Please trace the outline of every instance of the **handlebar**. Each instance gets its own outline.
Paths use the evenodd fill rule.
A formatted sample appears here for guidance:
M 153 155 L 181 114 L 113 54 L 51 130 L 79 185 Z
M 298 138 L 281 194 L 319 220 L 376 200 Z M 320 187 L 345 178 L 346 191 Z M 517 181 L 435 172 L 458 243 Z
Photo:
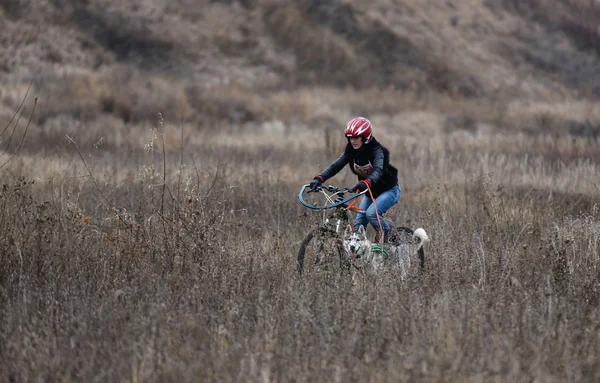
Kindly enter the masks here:
M 367 192 L 367 190 L 359 193 L 354 194 L 347 198 L 343 198 L 343 194 L 346 192 L 350 192 L 349 188 L 338 188 L 334 186 L 330 185 L 321 185 L 321 191 L 325 190 L 333 194 L 327 197 L 330 199 L 338 194 L 337 198 L 333 204 L 325 206 L 315 206 L 308 203 L 302 198 L 306 189 L 311 184 L 307 184 L 302 186 L 298 196 L 301 203 L 306 207 L 315 210 L 323 210 L 335 208 L 342 206 L 345 207 L 347 202 L 349 202 L 359 197 Z M 309 189 L 309 193 L 311 192 Z

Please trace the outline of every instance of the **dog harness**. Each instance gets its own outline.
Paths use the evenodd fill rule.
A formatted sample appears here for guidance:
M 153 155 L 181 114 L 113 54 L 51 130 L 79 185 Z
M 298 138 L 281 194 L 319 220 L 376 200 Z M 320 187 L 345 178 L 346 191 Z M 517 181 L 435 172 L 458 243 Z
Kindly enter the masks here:
M 372 251 L 374 252 L 378 252 L 383 253 L 384 257 L 384 260 L 388 260 L 388 254 L 386 250 L 381 245 L 377 244 L 372 244 Z

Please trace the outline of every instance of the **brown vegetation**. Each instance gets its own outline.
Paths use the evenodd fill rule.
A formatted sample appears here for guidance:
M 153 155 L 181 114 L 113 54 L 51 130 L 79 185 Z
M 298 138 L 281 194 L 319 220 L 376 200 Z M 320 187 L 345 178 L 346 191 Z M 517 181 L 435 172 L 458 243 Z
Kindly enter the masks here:
M 426 274 L 403 283 L 392 277 L 360 280 L 357 284 L 335 273 L 304 280 L 295 274 L 295 256 L 299 242 L 318 217 L 303 210 L 295 197 L 298 187 L 333 157 L 313 141 L 325 132 L 314 130 L 291 135 L 266 125 L 262 131 L 217 134 L 199 139 L 185 126 L 183 152 L 174 137 L 163 169 L 162 140 L 179 132 L 168 124 L 163 131 L 146 132 L 146 151 L 138 150 L 141 162 L 103 145 L 83 152 L 86 168 L 76 152 L 62 152 L 62 166 L 52 173 L 43 167 L 24 173 L 25 153 L 9 168 L 0 197 L 1 305 L 3 378 L 7 380 L 92 379 L 148 381 L 197 380 L 360 380 L 506 380 L 583 381 L 598 378 L 599 253 L 600 217 L 598 212 L 597 153 L 582 139 L 574 143 L 567 138 L 545 144 L 530 137 L 459 138 L 439 132 L 443 140 L 394 140 L 392 130 L 380 129 L 378 137 L 388 142 L 402 173 L 403 200 L 389 215 L 393 222 L 426 227 L 433 239 L 427 249 L 428 267 Z M 578 150 L 580 154 L 571 163 L 560 160 Z M 352 180 L 344 174 L 333 182 L 348 185 Z M 110 174 L 125 173 L 119 183 Z M 107 150 L 118 159 L 102 158 Z
M 586 1 L 347 1 L 341 0 L 284 2 L 275 0 L 139 2 L 28 0 L 0 3 L 0 81 L 0 381 L 542 381 L 600 381 L 600 214 L 598 72 L 598 6 Z M 320 217 L 299 205 L 297 191 L 340 153 L 345 142 L 339 130 L 355 114 L 367 114 L 400 171 L 403 199 L 387 215 L 395 224 L 425 228 L 432 240 L 427 246 L 427 271 L 404 282 L 390 275 L 352 280 L 336 273 L 303 278 L 297 275 L 295 261 L 299 242 Z M 356 182 L 346 171 L 330 181 L 341 186 Z M 34 104 L 31 97 L 39 98 L 28 132 L 24 131 Z M 18 108 L 30 83 L 32 87 L 23 109 Z

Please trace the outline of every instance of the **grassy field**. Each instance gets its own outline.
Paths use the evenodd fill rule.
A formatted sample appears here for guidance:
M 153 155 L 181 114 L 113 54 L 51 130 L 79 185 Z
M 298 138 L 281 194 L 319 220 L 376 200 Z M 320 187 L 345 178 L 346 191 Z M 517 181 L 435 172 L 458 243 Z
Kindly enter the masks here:
M 403 198 L 387 215 L 396 223 L 425 227 L 432 239 L 427 249 L 428 273 L 402 282 L 393 277 L 365 278 L 356 284 L 336 274 L 304 279 L 295 274 L 295 257 L 300 240 L 319 217 L 303 209 L 295 197 L 299 188 L 334 157 L 335 148 L 341 150 L 343 138 L 324 139 L 328 130 L 304 129 L 273 123 L 250 127 L 222 126 L 218 133 L 157 121 L 155 126 L 109 131 L 76 146 L 65 138 L 61 153 L 21 151 L 4 169 L 0 225 L 1 268 L 0 273 L 2 379 L 10 381 L 48 380 L 111 381 L 239 380 L 340 381 L 594 381 L 600 377 L 599 325 L 600 273 L 597 148 L 595 141 L 497 133 L 444 132 L 444 126 L 412 131 L 401 124 L 382 123 L 375 134 L 391 148 L 393 162 L 400 168 Z M 345 172 L 332 181 L 347 186 L 353 179 Z
M 358 1 L 203 1 L 71 2 L 42 0 L 0 4 L 0 40 L 7 44 L 0 57 L 0 381 L 158 381 L 507 382 L 594 382 L 600 380 L 600 157 L 600 93 L 596 22 L 600 11 L 595 3 L 571 0 L 420 2 L 374 0 L 370 6 Z M 337 273 L 300 278 L 295 271 L 299 243 L 321 217 L 299 204 L 297 191 L 342 152 L 344 123 L 357 114 L 369 116 L 377 138 L 389 148 L 403 191 L 401 202 L 386 214 L 397 225 L 425 228 L 431 239 L 426 248 L 427 271 L 402 282 L 392 275 L 366 276 L 355 281 Z M 346 169 L 330 182 L 339 186 L 353 185 L 356 179 Z

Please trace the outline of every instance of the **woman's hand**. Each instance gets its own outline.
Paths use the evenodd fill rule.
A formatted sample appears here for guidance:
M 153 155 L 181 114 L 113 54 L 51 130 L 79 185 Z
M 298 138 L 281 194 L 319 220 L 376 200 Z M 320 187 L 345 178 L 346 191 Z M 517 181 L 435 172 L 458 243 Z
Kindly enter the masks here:
M 367 182 L 363 181 L 361 181 L 358 183 L 353 187 L 348 190 L 351 192 L 359 192 L 359 193 L 364 191 L 367 190 L 368 187 Z
M 314 178 L 310 183 L 310 187 L 312 192 L 317 192 L 321 190 L 321 188 L 322 182 L 320 178 Z

